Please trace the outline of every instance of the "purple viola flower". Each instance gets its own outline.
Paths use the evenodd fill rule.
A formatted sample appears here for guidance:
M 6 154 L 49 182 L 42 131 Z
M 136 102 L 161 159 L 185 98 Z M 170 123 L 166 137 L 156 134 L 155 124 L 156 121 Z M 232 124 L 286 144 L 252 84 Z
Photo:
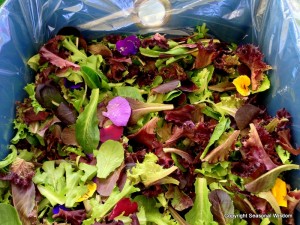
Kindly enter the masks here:
M 61 209 L 67 211 L 71 210 L 67 208 L 63 205 L 57 205 L 53 207 L 52 212 L 54 214 L 58 214 L 60 210 Z
M 123 56 L 134 55 L 137 53 L 141 43 L 139 38 L 137 36 L 133 35 L 127 37 L 122 40 L 117 41 L 116 46 L 116 48 Z
M 107 106 L 107 112 L 103 112 L 102 115 L 110 119 L 114 125 L 119 126 L 126 126 L 128 122 L 131 115 L 131 108 L 128 101 L 125 98 L 118 96 L 109 101 L 108 105 Z
M 79 89 L 84 86 L 84 83 L 82 82 L 75 84 L 74 82 L 70 81 L 69 80 L 65 78 L 64 80 L 64 84 L 66 88 L 68 88 L 72 90 L 73 89 Z

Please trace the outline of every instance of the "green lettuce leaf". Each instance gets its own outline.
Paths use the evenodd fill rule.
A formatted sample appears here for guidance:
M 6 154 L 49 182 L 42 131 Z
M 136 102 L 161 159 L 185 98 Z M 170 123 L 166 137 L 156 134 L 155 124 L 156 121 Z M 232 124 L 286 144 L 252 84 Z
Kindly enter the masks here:
M 290 159 L 290 152 L 289 152 L 284 149 L 283 148 L 281 145 L 277 145 L 279 146 L 276 146 L 276 151 L 283 164 L 290 164 L 292 163 Z
M 194 104 L 192 103 L 202 102 L 209 99 L 212 95 L 212 93 L 208 88 L 208 84 L 212 77 L 213 71 L 214 71 L 214 67 L 211 65 L 192 73 L 194 74 L 191 76 L 191 80 L 198 86 L 198 90 L 195 91 L 189 94 L 188 97 L 191 103 Z
M 221 117 L 219 121 L 219 122 L 215 128 L 211 137 L 208 144 L 207 145 L 200 157 L 200 159 L 204 159 L 209 149 L 221 136 L 229 126 L 230 124 L 230 119 L 225 117 Z
M 139 207 L 139 209 L 143 208 L 145 212 L 145 216 L 147 221 L 147 224 L 153 223 L 159 225 L 179 225 L 179 223 L 173 219 L 172 219 L 170 214 L 167 210 L 163 213 L 160 212 L 158 206 L 157 208 L 157 203 L 154 198 L 148 198 L 144 196 L 140 195 L 134 198 L 134 200 L 138 203 Z
M 13 163 L 17 157 L 17 149 L 14 145 L 10 145 L 9 149 L 12 151 L 12 152 L 7 155 L 6 158 L 5 158 L 1 161 L 0 162 L 0 169 L 1 169 Z
M 34 177 L 33 176 L 33 181 L 36 185 L 41 194 L 47 198 L 53 207 L 57 204 L 64 204 L 68 207 L 74 207 L 79 198 L 85 194 L 88 190 L 87 186 L 80 180 L 83 175 L 83 171 L 79 170 L 75 171 L 71 164 L 65 161 L 61 162 L 59 166 L 55 167 L 55 161 L 47 161 L 43 163 L 42 170 L 38 169 Z
M 115 87 L 116 92 L 117 96 L 121 96 L 122 97 L 135 99 L 139 101 L 143 102 L 144 100 L 141 94 L 141 92 L 138 88 L 134 87 L 126 86 L 121 86 L 119 87 Z
M 120 142 L 112 140 L 107 140 L 107 141 L 103 143 L 98 151 L 94 151 L 97 161 L 97 177 L 102 178 L 107 178 L 109 175 L 111 173 L 121 165 L 124 160 L 124 150 L 123 146 Z
M 219 223 L 217 223 L 213 220 L 213 216 L 210 210 L 211 204 L 209 200 L 209 188 L 208 190 L 206 178 L 196 178 L 195 187 L 196 199 L 195 197 L 194 205 L 191 209 L 185 216 L 186 221 L 191 225 L 216 225 Z
M 31 105 L 33 106 L 35 114 L 36 113 L 37 113 L 41 111 L 45 111 L 45 110 L 36 99 L 35 95 L 35 91 L 36 85 L 34 83 L 31 83 L 27 84 L 24 88 L 24 89 L 27 93 L 28 94 L 30 99 L 32 100 Z
M 76 133 L 76 138 L 78 142 L 86 153 L 92 153 L 97 147 L 99 143 L 100 139 L 100 132 L 98 126 L 97 109 L 99 94 L 99 89 L 93 89 L 90 97 L 90 101 L 88 105 L 86 106 L 84 110 L 79 116 L 77 119 L 75 127 Z
M 13 206 L 8 204 L 0 203 L 0 224 L 5 225 L 22 225 L 22 224 L 19 218 L 16 210 Z
M 167 177 L 177 169 L 176 165 L 166 169 L 163 168 L 163 167 L 156 163 L 158 161 L 158 157 L 155 154 L 151 153 L 147 153 L 145 156 L 144 161 L 141 163 L 137 163 L 136 166 L 131 169 L 131 171 L 128 170 L 127 175 L 128 179 L 130 179 L 133 184 L 137 184 L 141 181 L 146 187 L 154 184 L 158 182 L 158 183 L 162 184 L 163 183 L 172 183 L 178 185 L 179 181 L 173 178 L 169 177 Z
M 201 169 L 196 169 L 195 172 L 203 174 L 206 177 L 210 177 L 218 179 L 225 179 L 228 174 L 230 171 L 230 162 L 228 161 L 224 161 L 220 162 L 214 163 L 203 162 L 201 165 Z

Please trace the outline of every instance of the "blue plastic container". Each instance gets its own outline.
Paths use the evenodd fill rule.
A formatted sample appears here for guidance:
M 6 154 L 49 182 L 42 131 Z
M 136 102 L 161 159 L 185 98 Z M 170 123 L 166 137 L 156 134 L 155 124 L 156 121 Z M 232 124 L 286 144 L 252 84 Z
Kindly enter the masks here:
M 14 0 L 7 0 L 0 10 L 0 97 L 1 101 L 0 114 L 0 160 L 8 154 L 8 146 L 13 133 L 13 127 L 12 122 L 15 115 L 15 101 L 24 99 L 25 93 L 22 87 L 33 80 L 33 75 L 26 64 L 29 57 L 35 54 L 41 45 L 63 27 L 68 26 L 78 27 L 86 38 L 90 39 L 102 36 L 108 33 L 142 33 L 157 32 L 171 34 L 184 35 L 194 27 L 205 22 L 213 35 L 222 40 L 237 43 L 253 43 L 259 46 L 265 56 L 265 61 L 273 67 L 270 76 L 272 87 L 265 96 L 264 100 L 270 113 L 274 115 L 277 110 L 284 107 L 292 114 L 293 124 L 293 141 L 296 147 L 300 148 L 300 13 L 300 4 L 299 0 L 202 0 L 174 0 L 166 1 L 153 0 L 147 5 L 142 5 L 142 0 L 71 0 L 24 0 L 20 1 Z M 298 170 L 290 173 L 293 188 L 300 188 L 300 175 Z M 299 164 L 299 158 L 294 160 Z

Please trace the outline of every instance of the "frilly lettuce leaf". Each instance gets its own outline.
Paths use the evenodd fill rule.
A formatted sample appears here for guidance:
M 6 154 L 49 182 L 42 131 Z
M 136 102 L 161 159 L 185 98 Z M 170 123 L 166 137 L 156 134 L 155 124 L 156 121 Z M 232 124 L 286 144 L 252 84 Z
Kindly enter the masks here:
M 36 85 L 34 83 L 31 83 L 27 84 L 24 88 L 24 89 L 27 93 L 32 102 L 31 103 L 34 109 L 35 113 L 37 113 L 41 111 L 45 111 L 45 110 L 36 99 L 35 95 L 35 91 Z
M 136 197 L 135 196 L 134 201 L 138 202 L 139 208 L 144 208 L 145 212 L 145 216 L 147 221 L 147 225 L 149 223 L 153 223 L 159 225 L 179 225 L 179 223 L 173 219 L 172 219 L 170 214 L 167 210 L 163 213 L 160 212 L 158 206 L 157 208 L 157 203 L 154 198 L 147 198 L 144 196 L 140 195 Z
M 209 66 L 199 70 L 193 74 L 191 78 L 192 82 L 196 84 L 197 85 L 199 89 L 198 90 L 194 92 L 189 94 L 188 97 L 191 103 L 201 102 L 207 100 L 212 96 L 212 92 L 208 89 L 208 84 L 212 77 L 213 71 L 214 71 L 214 67 L 211 65 Z
M 71 164 L 65 161 L 61 162 L 59 166 L 55 167 L 55 161 L 45 161 L 42 167 L 42 170 L 38 169 L 35 176 L 33 177 L 33 181 L 36 185 L 41 194 L 47 198 L 53 206 L 57 204 L 66 205 L 66 207 L 74 207 L 79 198 L 85 194 L 88 190 L 87 186 L 81 180 L 81 178 L 84 174 L 84 172 L 80 170 L 75 171 Z
M 163 167 L 156 163 L 158 161 L 158 157 L 154 154 L 153 153 L 149 153 L 147 154 L 146 154 L 143 162 L 141 163 L 137 163 L 135 167 L 133 167 L 130 172 L 129 170 L 127 173 L 128 179 L 130 179 L 133 184 L 137 184 L 141 181 L 146 187 L 152 185 L 158 182 L 161 183 L 172 183 L 178 185 L 179 181 L 173 178 L 169 177 L 168 176 L 178 168 L 175 166 L 165 169 Z

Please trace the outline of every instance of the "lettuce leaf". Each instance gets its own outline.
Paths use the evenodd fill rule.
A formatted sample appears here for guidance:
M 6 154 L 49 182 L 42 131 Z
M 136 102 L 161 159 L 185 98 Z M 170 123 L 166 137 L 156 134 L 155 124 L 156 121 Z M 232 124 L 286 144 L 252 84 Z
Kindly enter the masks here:
M 97 177 L 102 178 L 107 178 L 109 175 L 111 173 L 117 168 L 121 165 L 124 160 L 124 149 L 121 143 L 116 141 L 111 140 L 107 140 L 107 141 L 103 143 L 98 151 L 94 151 L 94 153 L 97 159 Z
M 101 221 L 113 208 L 122 198 L 126 197 L 135 192 L 139 191 L 139 188 L 134 187 L 130 182 L 131 181 L 127 180 L 122 190 L 120 191 L 117 186 L 113 190 L 113 191 L 108 198 L 103 204 L 98 201 L 94 198 L 89 200 L 89 204 L 92 206 L 91 211 L 91 217 L 83 222 L 83 225 L 89 225 L 94 224 L 95 220 L 97 221 Z
M 99 94 L 99 89 L 93 89 L 91 95 L 89 104 L 85 107 L 84 111 L 81 113 L 77 119 L 75 128 L 76 132 L 76 138 L 78 142 L 86 153 L 92 153 L 93 150 L 96 149 L 99 143 L 100 139 L 100 134 L 98 126 L 97 109 Z
M 160 212 L 158 206 L 157 208 L 157 203 L 154 198 L 148 198 L 144 196 L 140 195 L 136 197 L 135 196 L 134 201 L 138 202 L 139 208 L 144 208 L 145 212 L 145 216 L 147 221 L 147 224 L 153 223 L 159 225 L 179 225 L 179 223 L 173 219 L 171 217 L 170 213 L 167 211 L 163 213 Z
M 209 200 L 209 190 L 207 186 L 207 183 L 206 178 L 196 178 L 195 187 L 196 199 L 195 197 L 194 205 L 191 209 L 185 216 L 187 222 L 192 225 L 216 225 L 219 223 L 216 223 L 213 219 L 213 215 L 210 210 L 211 204 Z
M 35 176 L 33 177 L 33 181 L 36 185 L 41 194 L 47 198 L 50 202 L 53 207 L 57 204 L 63 205 L 64 203 L 68 207 L 74 207 L 79 199 L 88 191 L 87 187 L 81 180 L 84 174 L 82 170 L 75 171 L 71 164 L 65 161 L 61 162 L 59 166 L 55 167 L 55 161 L 47 161 L 43 163 L 42 170 L 38 169 Z
M 1 214 L 0 220 L 0 224 L 7 225 L 22 225 L 22 224 L 19 218 L 16 210 L 13 206 L 8 204 L 0 203 L 0 216 Z
M 137 184 L 141 182 L 147 187 L 157 183 L 163 184 L 164 183 L 172 183 L 178 185 L 179 181 L 173 178 L 169 177 L 167 177 L 177 169 L 176 165 L 166 169 L 163 168 L 163 167 L 156 163 L 158 161 L 158 157 L 155 154 L 151 153 L 147 153 L 145 156 L 144 161 L 141 163 L 137 163 L 135 167 L 132 168 L 130 172 L 128 169 L 127 175 L 128 179 L 130 179 L 133 184 Z

